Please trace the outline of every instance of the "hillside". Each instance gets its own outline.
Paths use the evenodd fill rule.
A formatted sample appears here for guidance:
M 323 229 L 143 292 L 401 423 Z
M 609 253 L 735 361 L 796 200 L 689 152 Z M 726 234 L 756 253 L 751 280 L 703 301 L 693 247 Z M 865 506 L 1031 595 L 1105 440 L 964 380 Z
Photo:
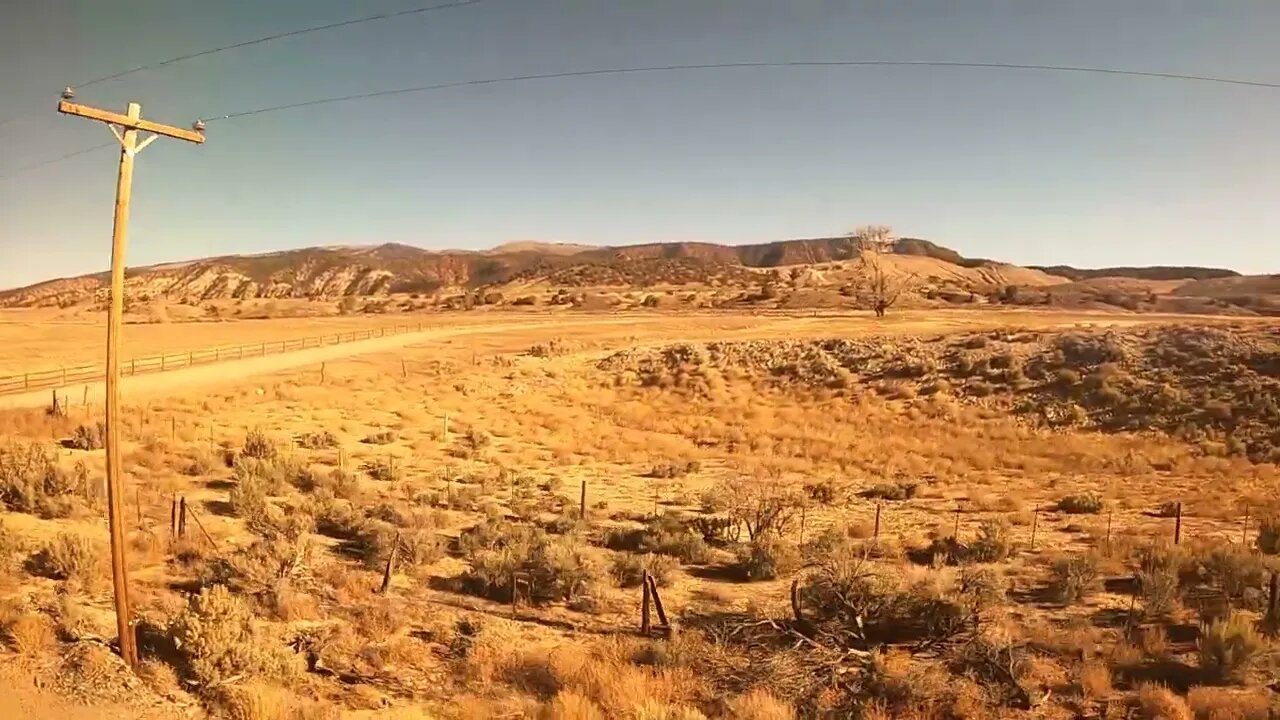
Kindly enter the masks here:
M 561 305 L 602 308 L 680 304 L 690 307 L 833 308 L 866 306 L 865 286 L 856 249 L 848 237 L 823 237 L 744 245 L 686 242 L 607 247 L 527 241 L 510 243 L 485 251 L 450 250 L 436 251 L 400 244 L 359 247 L 315 247 L 263 254 L 223 256 L 128 269 L 126 307 L 133 312 L 165 306 L 152 319 L 192 319 L 225 316 L 228 304 L 293 300 L 324 301 L 328 304 L 294 306 L 292 314 L 331 314 L 337 300 L 343 312 L 423 309 L 429 306 L 466 309 L 480 304 Z M 922 238 L 902 238 L 894 242 L 882 265 L 893 280 L 911 285 L 900 301 L 903 305 L 994 304 L 1228 314 L 1278 314 L 1280 307 L 1274 277 L 1245 278 L 1224 269 L 1161 267 L 1081 270 L 1065 266 L 1023 267 L 965 255 Z M 0 293 L 0 307 L 49 307 L 92 312 L 105 307 L 108 277 L 99 273 L 44 282 Z M 235 309 L 232 314 L 245 317 L 262 310 Z
M 1158 281 L 1175 280 L 1194 280 L 1239 277 L 1239 273 L 1228 269 L 1182 266 L 1112 267 L 1092 269 L 1083 269 L 1062 265 L 1055 266 L 1029 266 L 1035 269 L 1075 281 L 1104 278 L 1127 278 Z
M 689 284 L 723 275 L 741 280 L 748 276 L 742 268 L 770 268 L 851 260 L 857 255 L 847 238 L 833 237 L 734 246 L 705 243 L 660 243 L 618 247 L 597 247 L 530 242 L 511 243 L 485 252 L 436 251 L 392 243 L 371 247 L 316 247 L 258 255 L 226 256 L 129 269 L 126 286 L 133 303 L 160 299 L 191 304 L 216 299 L 286 298 L 335 299 L 350 296 L 383 296 L 393 294 L 428 294 L 444 288 L 467 289 L 542 278 L 574 287 L 592 284 L 639 286 L 663 282 Z M 80 277 L 48 281 L 0 293 L 0 307 L 67 306 L 104 301 L 108 277 L 104 272 Z M 935 258 L 944 263 L 971 266 L 984 261 L 969 261 L 955 252 L 921 239 L 902 239 L 893 250 L 899 254 Z

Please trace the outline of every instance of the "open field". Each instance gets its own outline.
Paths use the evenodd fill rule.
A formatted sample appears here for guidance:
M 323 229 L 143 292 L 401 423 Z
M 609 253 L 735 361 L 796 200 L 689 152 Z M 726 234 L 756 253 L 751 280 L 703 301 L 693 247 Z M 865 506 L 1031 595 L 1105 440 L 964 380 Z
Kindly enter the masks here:
M 112 705 L 101 717 L 183 717 L 191 707 L 242 720 L 385 717 L 476 718 L 965 718 L 1024 717 L 1265 718 L 1276 703 L 1277 661 L 1265 614 L 1280 535 L 1280 332 L 1275 323 L 1144 315 L 956 311 L 824 316 L 697 314 L 432 315 L 433 332 L 365 354 L 327 359 L 324 378 L 310 357 L 286 366 L 208 366 L 199 385 L 152 375 L 126 388 L 126 489 L 132 591 L 145 667 L 133 680 L 106 647 L 113 637 L 96 404 L 53 418 L 40 409 L 0 410 L 0 661 L 71 701 Z M 196 326 L 202 344 L 283 338 L 314 331 L 292 320 L 126 327 L 128 348 L 185 349 Z M 98 327 L 33 324 L 26 333 L 0 323 L 6 362 L 73 355 Z M 674 629 L 638 637 L 643 573 L 651 573 Z M 312 319 L 316 333 L 368 327 L 369 318 Z M 174 498 L 192 508 L 184 537 L 170 536 Z

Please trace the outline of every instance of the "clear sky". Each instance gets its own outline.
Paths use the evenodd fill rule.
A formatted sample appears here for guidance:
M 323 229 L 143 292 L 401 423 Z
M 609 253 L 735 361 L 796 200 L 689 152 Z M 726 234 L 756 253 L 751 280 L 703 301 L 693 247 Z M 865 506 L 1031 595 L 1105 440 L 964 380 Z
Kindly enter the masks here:
M 319 245 L 400 242 L 431 248 L 478 248 L 527 239 L 604 244 L 689 240 L 740 243 L 832 234 L 872 221 L 979 256 L 1022 263 L 1215 265 L 1247 272 L 1280 272 L 1280 90 L 1106 76 L 926 68 L 735 70 L 543 81 L 390 97 L 211 123 L 204 147 L 162 139 L 138 156 L 129 264 Z M 488 0 L 478 5 L 337 29 L 223 53 L 85 88 L 79 101 L 122 110 L 129 99 L 142 102 L 145 117 L 185 126 L 196 118 L 327 96 L 477 78 L 604 67 L 705 62 L 890 59 L 1093 65 L 1280 81 L 1280 3 L 1270 0 L 908 0 L 873 2 L 822 0 Z M 111 139 L 106 127 L 53 111 L 62 86 L 185 53 L 315 24 L 429 4 L 427 0 L 0 0 L 0 118 L 27 116 L 0 127 L 0 173 Z M 106 149 L 0 180 L 0 287 L 107 269 L 115 172 L 114 151 Z

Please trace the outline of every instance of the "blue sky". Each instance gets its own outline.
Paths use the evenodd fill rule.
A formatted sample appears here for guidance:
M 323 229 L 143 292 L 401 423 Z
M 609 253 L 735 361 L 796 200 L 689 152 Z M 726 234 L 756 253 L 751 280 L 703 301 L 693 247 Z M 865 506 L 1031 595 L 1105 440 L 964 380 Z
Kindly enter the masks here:
M 740 243 L 832 234 L 872 221 L 979 256 L 1031 264 L 1205 264 L 1252 272 L 1280 272 L 1280 90 L 1102 76 L 923 68 L 731 70 L 545 81 L 405 95 L 210 123 L 204 147 L 162 139 L 140 155 L 136 172 L 129 264 L 316 245 L 403 242 L 430 248 L 477 248 L 526 239 L 607 244 L 686 240 Z M 120 109 L 135 99 L 152 119 L 183 125 L 201 117 L 327 96 L 477 78 L 604 67 L 705 62 L 890 59 L 1095 65 L 1280 81 L 1280 4 L 1270 0 L 1084 0 L 839 2 L 820 0 L 488 0 L 478 5 L 317 33 L 215 55 L 85 88 L 80 101 Z M 119 0 L 0 0 L 0 119 L 23 116 L 0 127 L 0 173 L 111 139 L 104 126 L 53 112 L 61 86 L 177 55 L 305 26 L 427 4 L 427 0 Z M 115 171 L 114 151 L 102 150 L 0 180 L 0 287 L 107 269 Z

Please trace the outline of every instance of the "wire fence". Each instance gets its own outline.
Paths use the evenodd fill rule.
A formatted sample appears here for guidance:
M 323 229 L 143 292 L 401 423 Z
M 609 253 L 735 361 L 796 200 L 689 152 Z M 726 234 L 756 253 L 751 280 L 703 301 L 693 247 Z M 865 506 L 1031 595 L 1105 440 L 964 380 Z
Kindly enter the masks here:
M 423 327 L 420 323 L 415 325 L 399 325 L 293 339 L 208 348 L 140 357 L 121 362 L 120 375 L 126 377 L 168 371 L 231 360 L 258 357 L 421 331 Z M 7 376 L 0 376 L 0 396 L 40 390 L 55 389 L 101 381 L 105 379 L 105 369 L 99 363 L 42 370 Z

